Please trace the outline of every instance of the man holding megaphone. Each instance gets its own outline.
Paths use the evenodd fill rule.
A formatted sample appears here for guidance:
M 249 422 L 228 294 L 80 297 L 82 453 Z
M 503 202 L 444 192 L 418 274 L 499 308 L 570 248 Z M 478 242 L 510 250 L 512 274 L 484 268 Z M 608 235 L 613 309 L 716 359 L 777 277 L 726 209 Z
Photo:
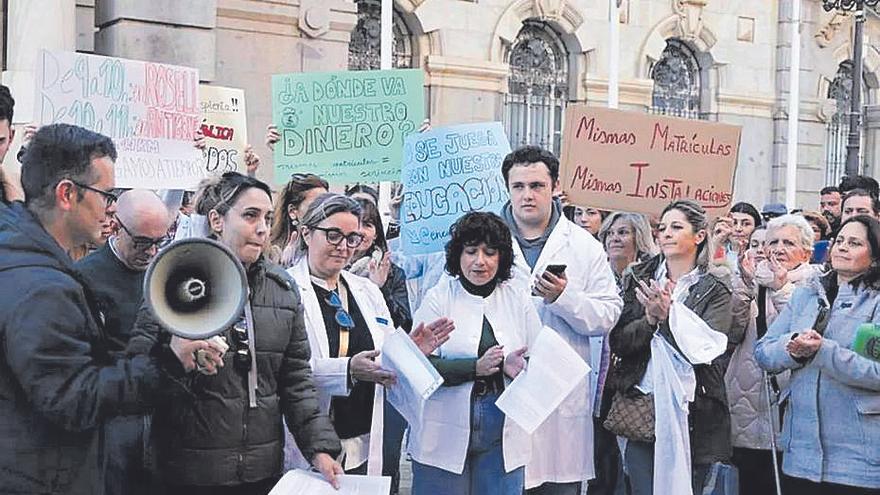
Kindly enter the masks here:
M 42 127 L 34 136 L 23 159 L 22 182 L 26 201 L 0 207 L 0 339 L 4 346 L 0 358 L 0 445 L 0 482 L 5 492 L 85 494 L 102 493 L 103 483 L 100 453 L 105 449 L 105 424 L 114 416 L 144 413 L 173 376 L 195 368 L 194 353 L 200 350 L 213 351 L 206 341 L 174 338 L 168 348 L 154 348 L 151 353 L 120 359 L 112 357 L 97 302 L 67 253 L 78 247 L 99 241 L 102 227 L 117 197 L 113 194 L 116 151 L 111 139 L 72 125 L 58 124 Z

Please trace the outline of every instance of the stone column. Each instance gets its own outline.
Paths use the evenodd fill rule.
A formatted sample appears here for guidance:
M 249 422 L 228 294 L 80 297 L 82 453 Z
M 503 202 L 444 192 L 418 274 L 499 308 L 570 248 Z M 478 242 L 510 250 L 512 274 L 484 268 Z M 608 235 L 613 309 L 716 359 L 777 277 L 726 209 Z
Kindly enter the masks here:
M 2 82 L 9 87 L 16 101 L 14 120 L 18 123 L 32 122 L 35 105 L 35 71 L 39 53 L 43 49 L 65 51 L 74 51 L 76 47 L 76 0 L 9 0 L 8 6 L 7 57 L 7 70 L 2 73 Z
M 99 30 L 95 36 L 95 53 L 106 55 L 199 68 L 201 81 L 211 81 L 215 79 L 216 48 L 215 33 L 217 10 L 216 0 L 154 0 L 147 2 L 140 0 L 97 0 L 95 7 L 95 23 Z

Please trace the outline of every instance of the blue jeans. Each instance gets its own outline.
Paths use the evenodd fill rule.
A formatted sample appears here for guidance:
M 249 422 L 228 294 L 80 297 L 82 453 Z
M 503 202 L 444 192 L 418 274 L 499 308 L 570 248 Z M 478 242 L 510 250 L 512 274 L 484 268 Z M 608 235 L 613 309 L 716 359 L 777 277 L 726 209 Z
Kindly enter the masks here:
M 505 472 L 502 445 L 503 426 L 505 417 L 495 404 L 499 394 L 494 392 L 472 398 L 471 419 L 471 433 L 463 472 L 459 474 L 413 461 L 413 495 L 521 495 L 524 487 L 524 467 L 520 467 L 508 473 Z

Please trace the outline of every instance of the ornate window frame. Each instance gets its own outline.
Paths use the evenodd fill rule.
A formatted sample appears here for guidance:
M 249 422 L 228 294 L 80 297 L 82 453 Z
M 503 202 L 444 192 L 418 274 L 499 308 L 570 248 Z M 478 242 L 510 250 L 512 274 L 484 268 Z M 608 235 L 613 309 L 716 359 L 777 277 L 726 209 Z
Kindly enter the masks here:
M 705 118 L 705 113 L 703 109 L 704 79 L 704 70 L 696 53 L 686 42 L 676 38 L 669 38 L 659 59 L 651 66 L 650 73 L 653 84 L 649 112 L 654 113 L 694 119 Z
M 358 10 L 358 20 L 351 34 L 349 45 L 348 70 L 378 70 L 380 66 L 380 32 L 381 0 L 355 0 Z M 414 34 L 399 11 L 395 6 L 392 15 L 393 51 L 392 58 L 392 68 L 413 68 L 416 60 Z

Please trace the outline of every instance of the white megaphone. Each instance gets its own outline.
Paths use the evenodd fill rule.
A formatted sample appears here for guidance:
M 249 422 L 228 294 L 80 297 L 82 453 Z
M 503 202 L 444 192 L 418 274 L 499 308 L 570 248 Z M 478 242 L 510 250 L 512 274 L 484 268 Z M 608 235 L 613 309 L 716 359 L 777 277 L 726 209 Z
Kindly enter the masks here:
M 243 266 L 228 248 L 213 240 L 202 238 L 188 238 L 174 242 L 158 253 L 146 271 L 144 282 L 145 303 L 160 324 L 174 335 L 191 340 L 206 339 L 223 332 L 240 320 L 248 292 L 247 280 Z

